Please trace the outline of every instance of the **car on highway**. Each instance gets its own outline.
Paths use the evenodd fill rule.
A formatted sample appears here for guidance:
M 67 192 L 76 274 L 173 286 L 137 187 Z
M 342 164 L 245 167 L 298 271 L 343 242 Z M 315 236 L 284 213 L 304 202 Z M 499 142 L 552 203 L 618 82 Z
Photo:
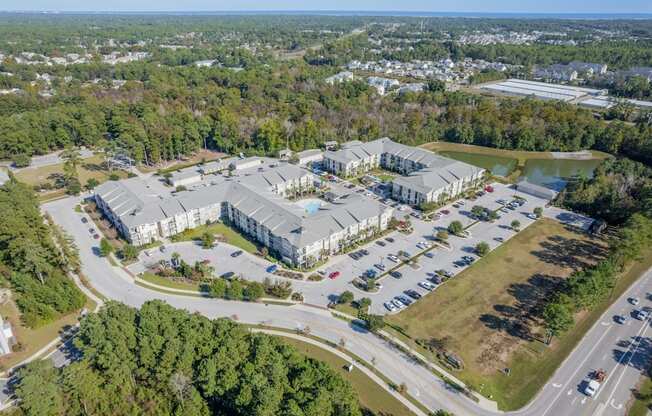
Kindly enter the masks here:
M 267 273 L 273 273 L 277 271 L 278 270 L 278 266 L 275 264 L 273 264 L 266 268 Z
M 384 302 L 384 306 L 389 312 L 393 312 L 397 310 L 397 308 L 392 302 L 388 301 L 389 302 Z
M 232 253 L 231 252 L 231 257 L 235 258 L 238 257 L 243 254 L 243 251 L 242 250 L 238 250 L 236 251 Z
M 328 277 L 333 280 L 340 276 L 340 272 L 338 271 L 333 271 L 335 272 L 331 272 Z
M 593 371 L 590 375 L 588 379 L 585 383 L 584 392 L 587 396 L 592 397 L 596 394 L 601 385 L 606 379 L 606 372 L 601 369 Z
M 398 279 L 401 279 L 403 274 L 398 271 L 395 270 L 389 273 L 391 277 Z

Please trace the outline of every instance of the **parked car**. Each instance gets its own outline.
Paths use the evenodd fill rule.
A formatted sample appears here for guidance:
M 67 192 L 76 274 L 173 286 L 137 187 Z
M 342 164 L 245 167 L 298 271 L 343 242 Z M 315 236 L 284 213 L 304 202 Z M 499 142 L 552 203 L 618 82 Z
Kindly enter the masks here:
M 397 279 L 401 279 L 402 278 L 402 274 L 398 271 L 393 271 L 389 273 L 390 275 L 391 276 Z
M 504 238 L 502 237 L 495 237 L 494 240 L 501 243 L 504 242 Z
M 434 276 L 429 278 L 429 281 L 436 285 L 438 285 L 442 283 L 443 281 L 442 277 L 441 277 L 437 275 Z
M 382 247 L 385 247 L 386 245 L 386 243 L 380 240 L 376 241 L 376 244 Z
M 94 234 L 93 237 L 96 241 L 98 239 L 101 237 L 97 234 Z
M 634 317 L 638 320 L 643 321 L 647 319 L 649 315 L 649 313 L 645 310 L 637 310 L 635 311 L 634 312 Z
M 424 257 L 425 256 L 429 258 L 433 258 L 434 256 L 433 252 L 428 252 L 424 253 Z
M 94 228 L 90 227 L 92 228 L 89 228 L 89 232 L 90 234 L 94 234 L 95 232 Z
M 419 286 L 429 291 L 432 291 L 435 287 L 433 284 L 427 281 L 422 281 L 418 283 Z
M 637 306 L 639 303 L 639 299 L 635 297 L 630 297 L 628 300 L 632 305 Z
M 89 220 L 85 217 L 82 217 L 81 220 L 82 223 L 86 224 L 88 221 Z
M 443 210 L 439 212 L 442 215 L 449 215 L 450 213 L 450 211 L 448 210 Z
M 405 294 L 413 299 L 417 300 L 421 298 L 422 297 L 419 293 L 412 289 L 409 289 L 404 291 Z
M 390 260 L 396 263 L 400 262 L 399 261 L 399 258 L 396 256 L 392 254 L 390 254 L 386 257 Z
M 397 299 L 392 299 L 391 302 L 398 310 L 404 309 L 407 305 L 406 305 Z
M 235 273 L 232 271 L 227 272 L 224 273 L 219 277 L 229 280 L 233 277 Z
M 328 277 L 330 278 L 328 279 L 333 279 L 333 280 L 340 276 L 340 272 L 338 271 L 333 271 L 335 272 L 331 272 Z
M 395 298 L 405 305 L 408 306 L 412 304 L 410 303 L 414 302 L 407 297 L 408 296 L 401 295 L 397 295 Z
M 272 264 L 266 269 L 267 273 L 273 273 L 277 271 L 278 267 L 276 264 Z
M 231 252 L 231 257 L 235 258 L 238 257 L 243 254 L 243 251 L 242 250 L 238 250 L 236 251 L 232 253 Z
M 393 243 L 395 241 L 394 238 L 390 237 L 386 237 L 385 240 L 386 241 L 390 243 Z
M 361 253 L 366 256 L 367 255 L 369 255 L 369 251 L 365 249 L 360 250 Z
M 381 271 L 385 271 L 386 267 L 384 264 L 380 263 L 377 263 L 373 265 Z
M 365 272 L 365 276 L 367 276 L 369 278 L 375 278 L 377 274 L 377 272 L 373 269 L 367 269 Z
M 620 324 L 624 324 L 627 320 L 627 317 L 623 315 L 615 315 L 614 318 L 615 321 Z
M 384 302 L 384 306 L 389 312 L 393 312 L 397 310 L 397 307 L 390 301 L 386 302 Z

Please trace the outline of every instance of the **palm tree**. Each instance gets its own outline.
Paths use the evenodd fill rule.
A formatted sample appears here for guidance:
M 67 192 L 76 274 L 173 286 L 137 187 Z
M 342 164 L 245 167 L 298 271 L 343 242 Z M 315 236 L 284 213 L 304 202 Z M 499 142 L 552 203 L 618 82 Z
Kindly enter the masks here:
M 61 153 L 61 157 L 64 161 L 64 171 L 68 177 L 77 177 L 77 168 L 81 160 L 81 156 L 78 150 L 72 147 L 68 147 Z

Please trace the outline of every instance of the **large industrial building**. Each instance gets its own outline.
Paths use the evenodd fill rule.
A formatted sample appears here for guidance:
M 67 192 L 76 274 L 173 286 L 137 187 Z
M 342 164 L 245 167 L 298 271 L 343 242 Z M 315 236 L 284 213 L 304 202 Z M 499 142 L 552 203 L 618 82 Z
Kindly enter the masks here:
M 359 141 L 354 141 L 343 144 L 340 150 L 325 152 L 323 165 L 328 170 L 336 174 L 344 176 L 355 176 L 378 167 L 404 175 L 396 178 L 392 181 L 392 197 L 397 200 L 412 205 L 418 205 L 431 202 L 440 202 L 458 195 L 464 191 L 480 183 L 483 178 L 485 170 L 465 163 L 440 156 L 424 149 L 408 146 L 395 142 L 388 138 L 383 138 L 373 141 L 364 143 Z
M 157 178 L 133 178 L 122 181 L 108 181 L 95 189 L 95 200 L 97 205 L 125 238 L 134 245 L 143 245 L 202 225 L 220 220 L 226 221 L 269 249 L 271 253 L 289 264 L 297 266 L 308 266 L 323 257 L 337 252 L 359 239 L 363 239 L 387 228 L 393 209 L 374 200 L 352 193 L 332 202 L 313 199 L 293 202 L 287 198 L 311 192 L 318 183 L 317 179 L 308 171 L 300 167 L 268 158 L 244 158 L 182 170 L 179 175 L 186 179 L 187 190 L 176 192 Z M 195 180 L 189 180 L 195 174 Z

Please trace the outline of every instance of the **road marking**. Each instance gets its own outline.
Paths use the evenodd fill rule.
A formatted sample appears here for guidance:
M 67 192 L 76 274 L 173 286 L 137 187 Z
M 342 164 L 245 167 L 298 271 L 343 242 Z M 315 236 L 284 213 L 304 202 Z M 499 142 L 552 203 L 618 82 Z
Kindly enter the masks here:
M 611 324 L 610 323 L 605 321 L 601 322 L 602 327 L 603 326 L 607 326 Z
M 610 404 L 614 409 L 618 410 L 622 409 L 623 404 L 618 404 L 617 407 L 614 403 L 614 400 L 616 399 L 612 399 L 610 403 Z
M 567 393 L 567 395 L 571 395 L 573 390 L 571 389 L 569 389 Z
M 624 357 L 628 355 L 627 361 L 624 365 L 620 374 L 613 388 L 611 393 L 606 401 L 608 403 L 612 401 L 613 396 L 625 373 L 628 368 L 631 361 L 634 355 L 636 350 L 639 348 L 641 341 L 650 325 L 648 321 L 644 320 L 640 330 L 637 333 L 634 341 L 627 350 L 625 354 L 623 354 L 618 362 L 614 367 L 612 371 L 616 372 L 617 367 L 621 364 Z M 600 392 L 599 390 L 595 398 L 597 398 Z M 605 384 L 609 381 L 609 377 L 608 377 Z
M 586 403 L 587 399 L 587 397 L 585 397 L 581 400 L 581 404 L 584 405 Z
M 575 396 L 571 402 L 571 405 L 575 405 L 574 404 L 578 399 L 577 395 L 576 398 Z
M 567 385 L 572 380 L 580 369 L 585 363 L 592 354 L 595 349 L 600 345 L 602 340 L 610 330 L 614 326 L 610 326 L 606 328 L 606 329 L 596 342 L 593 345 L 589 352 L 585 355 L 583 360 L 571 375 L 568 380 Z M 550 410 L 557 401 L 562 392 L 560 391 L 555 398 L 541 415 L 541 416 L 545 416 Z
M 554 383 L 551 385 L 555 388 L 561 388 L 562 386 L 563 385 L 558 383 Z

